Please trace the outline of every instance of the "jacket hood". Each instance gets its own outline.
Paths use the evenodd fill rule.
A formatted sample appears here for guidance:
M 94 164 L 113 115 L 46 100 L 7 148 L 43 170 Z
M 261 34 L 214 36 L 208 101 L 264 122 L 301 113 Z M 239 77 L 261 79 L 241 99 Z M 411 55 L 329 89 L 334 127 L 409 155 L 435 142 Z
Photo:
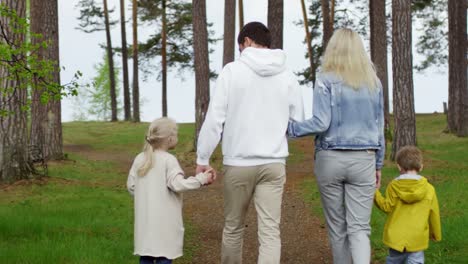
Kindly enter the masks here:
M 248 47 L 241 52 L 240 61 L 244 63 L 251 69 L 256 73 L 261 76 L 271 76 L 276 75 L 284 71 L 286 68 L 285 61 L 286 63 L 286 56 L 283 50 L 277 49 L 256 48 Z
M 426 195 L 429 190 L 429 185 L 426 178 L 423 177 L 419 180 L 409 179 L 405 179 L 395 180 L 392 186 L 394 190 L 397 194 L 400 199 L 406 203 L 413 203 L 421 201 Z

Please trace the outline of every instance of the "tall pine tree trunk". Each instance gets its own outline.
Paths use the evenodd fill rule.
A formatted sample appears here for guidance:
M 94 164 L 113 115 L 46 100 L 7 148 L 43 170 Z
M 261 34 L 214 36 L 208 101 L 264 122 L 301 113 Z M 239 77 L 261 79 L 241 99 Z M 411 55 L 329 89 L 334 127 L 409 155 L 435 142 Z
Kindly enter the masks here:
M 416 145 L 416 130 L 414 104 L 413 79 L 412 50 L 412 38 L 411 1 L 403 0 L 392 0 L 392 26 L 392 43 L 393 59 L 392 63 L 393 75 L 393 104 L 395 124 L 394 135 L 391 158 L 393 161 L 398 150 L 407 145 Z
M 116 91 L 115 74 L 113 56 L 113 50 L 112 45 L 110 28 L 109 13 L 108 9 L 107 0 L 103 0 L 104 6 L 105 25 L 106 31 L 107 53 L 109 65 L 110 92 L 111 104 L 111 121 L 117 121 L 117 104 Z
M 124 107 L 124 119 L 127 121 L 131 120 L 131 106 L 129 85 L 128 56 L 128 49 L 126 33 L 126 29 L 125 6 L 125 0 L 120 0 L 121 28 L 122 55 L 123 82 Z
M 11 72 L 0 64 L 0 112 L 6 113 L 6 115 L 0 115 L 0 181 L 5 182 L 21 179 L 28 178 L 33 172 L 28 153 L 27 114 L 25 107 L 27 100 L 27 87 L 19 78 L 11 79 Z M 13 22 L 6 17 L 0 16 L 0 24 L 7 37 L 9 42 L 16 43 L 23 43 L 25 36 L 11 30 Z M 26 0 L 0 0 L 0 4 L 4 4 L 8 8 L 15 11 L 19 17 L 24 18 L 26 13 Z M 3 45 L 7 41 L 0 36 L 0 41 Z M 18 56 L 24 56 L 24 54 L 18 54 Z
M 306 41 L 310 66 L 309 65 L 310 69 L 309 78 L 312 82 L 313 83 L 315 83 L 315 73 L 316 69 L 313 58 L 312 40 L 308 22 L 307 11 L 305 3 L 305 0 L 301 0 L 301 4 L 303 17 L 304 25 L 306 36 Z
M 36 82 L 32 95 L 31 114 L 31 127 L 30 140 L 31 144 L 34 149 L 40 149 L 44 159 L 63 159 L 63 146 L 61 116 L 61 104 L 60 100 L 50 99 L 47 104 L 43 104 L 40 99 L 44 89 L 40 83 Z M 41 48 L 37 54 L 39 60 L 52 61 L 56 63 L 55 68 L 50 77 L 49 82 L 60 84 L 59 42 L 58 19 L 58 4 L 57 0 L 30 0 L 31 12 L 30 10 L 31 32 L 35 34 L 41 34 L 42 38 L 33 37 L 30 41 L 34 44 L 39 44 L 45 41 L 47 44 L 47 48 Z
M 225 0 L 224 25 L 224 35 L 223 58 L 223 66 L 233 61 L 234 61 L 235 47 L 235 20 L 236 0 Z
M 328 43 L 328 42 L 332 35 L 333 31 L 330 14 L 330 9 L 329 0 L 321 0 L 322 17 L 323 21 L 323 40 L 322 38 L 323 48 L 325 49 Z
M 272 38 L 271 49 L 283 49 L 283 22 L 284 18 L 283 11 L 283 7 L 284 5 L 283 0 L 268 0 L 268 26 L 270 30 Z
M 385 0 L 370 0 L 369 4 L 370 26 L 370 36 L 371 58 L 377 71 L 377 74 L 382 84 L 384 97 L 385 132 L 390 131 L 389 97 L 388 82 L 387 40 L 386 11 L 386 4 Z
M 196 103 L 195 101 L 196 120 L 195 145 L 198 139 L 198 135 L 205 118 L 208 108 L 210 96 L 209 83 L 209 77 L 210 73 L 209 69 L 208 36 L 207 29 L 206 6 L 206 0 L 193 0 L 192 15 L 193 19 L 194 53 L 194 60 L 196 83 Z
M 244 15 L 243 0 L 238 0 L 239 2 L 238 1 L 239 9 L 239 31 L 243 28 L 244 24 Z
M 330 24 L 331 24 L 330 26 L 333 33 L 334 30 L 335 17 L 335 13 L 336 1 L 335 0 L 331 0 L 331 4 L 330 19 Z M 383 1 L 385 0 L 381 0 Z
M 452 0 L 448 0 L 449 32 L 449 90 L 448 125 L 449 131 L 458 135 L 459 136 L 468 136 L 468 111 L 467 78 L 467 62 L 466 64 L 467 34 L 467 16 L 466 12 L 467 6 L 467 1 Z
M 167 43 L 167 32 L 166 9 L 166 0 L 162 0 L 162 25 L 161 34 L 162 38 L 161 39 L 162 43 L 161 47 L 162 65 L 162 114 L 165 118 L 168 114 L 167 107 L 167 47 L 166 49 Z
M 139 82 L 138 47 L 138 20 L 137 13 L 138 7 L 137 0 L 133 0 L 132 5 L 132 18 L 133 22 L 132 26 L 133 30 L 133 88 L 132 92 L 133 104 L 133 122 L 140 122 L 139 88 Z

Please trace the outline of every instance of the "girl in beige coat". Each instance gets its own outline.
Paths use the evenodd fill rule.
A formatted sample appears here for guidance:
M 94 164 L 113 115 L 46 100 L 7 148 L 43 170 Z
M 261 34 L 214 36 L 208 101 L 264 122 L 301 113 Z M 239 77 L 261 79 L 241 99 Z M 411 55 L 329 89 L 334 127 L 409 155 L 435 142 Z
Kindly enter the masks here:
M 151 123 L 145 139 L 146 140 L 143 152 L 137 155 L 130 170 L 127 183 L 128 190 L 134 197 L 135 218 L 134 225 L 134 254 L 140 256 L 140 263 L 172 263 L 173 259 L 182 256 L 184 231 L 182 215 L 182 192 L 189 190 L 197 189 L 214 181 L 214 174 L 210 171 L 186 178 L 175 156 L 166 151 L 175 147 L 177 143 L 177 125 L 173 120 L 166 118 L 160 118 Z

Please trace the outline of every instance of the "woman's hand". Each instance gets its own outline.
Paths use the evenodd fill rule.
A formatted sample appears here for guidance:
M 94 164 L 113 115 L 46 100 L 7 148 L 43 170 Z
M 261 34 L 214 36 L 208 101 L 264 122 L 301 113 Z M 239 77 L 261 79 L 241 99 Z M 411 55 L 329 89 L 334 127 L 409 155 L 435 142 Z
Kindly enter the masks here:
M 380 189 L 381 183 L 381 170 L 376 170 L 376 189 Z
M 293 138 L 295 137 L 293 127 L 293 125 L 295 121 L 293 120 L 289 120 L 288 124 L 288 128 L 287 129 L 286 134 L 288 137 Z

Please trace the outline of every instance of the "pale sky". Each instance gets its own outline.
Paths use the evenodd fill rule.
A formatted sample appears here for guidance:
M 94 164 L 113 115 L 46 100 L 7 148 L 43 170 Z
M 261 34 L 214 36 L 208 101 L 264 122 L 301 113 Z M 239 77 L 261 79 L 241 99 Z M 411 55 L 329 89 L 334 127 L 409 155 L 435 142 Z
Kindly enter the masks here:
M 77 18 L 80 12 L 75 7 L 78 0 L 59 0 L 60 54 L 60 62 L 66 69 L 61 75 L 63 83 L 70 81 L 74 72 L 78 70 L 84 73 L 83 81 L 90 81 L 96 74 L 93 65 L 102 62 L 104 51 L 99 45 L 105 43 L 105 32 L 98 32 L 91 34 L 87 34 L 75 29 L 78 25 Z M 424 75 L 414 72 L 415 108 L 417 113 L 431 113 L 435 111 L 442 112 L 442 103 L 448 99 L 448 80 L 447 69 L 430 69 Z M 305 57 L 306 47 L 303 41 L 305 34 L 304 29 L 294 24 L 302 18 L 300 0 L 286 0 L 284 7 L 284 36 L 283 45 L 288 57 L 287 64 L 289 68 L 295 72 L 302 70 L 307 66 L 308 62 Z M 168 75 L 168 115 L 179 122 L 193 122 L 195 118 L 194 110 L 195 104 L 195 88 L 194 75 L 193 71 L 187 71 L 182 78 L 175 70 Z M 140 93 L 141 99 L 144 103 L 141 109 L 141 121 L 150 121 L 161 116 L 161 83 L 155 75 L 146 81 L 140 80 Z M 220 0 L 206 0 L 208 21 L 213 24 L 213 29 L 217 38 L 222 38 L 223 31 L 224 1 Z M 259 21 L 267 24 L 267 0 L 250 0 L 244 2 L 244 22 Z M 219 73 L 222 67 L 223 40 L 213 46 L 214 51 L 210 56 L 210 68 Z M 62 117 L 64 122 L 73 121 L 74 105 L 70 99 L 63 99 L 62 104 Z M 312 88 L 303 86 L 303 91 L 307 117 L 311 115 Z M 146 37 L 160 29 L 146 27 L 139 30 L 139 42 L 145 41 Z M 112 42 L 115 47 L 120 46 L 120 23 L 112 31 Z M 119 13 L 119 0 L 109 0 L 109 7 L 116 7 L 115 19 Z M 132 24 L 127 22 L 127 42 L 131 43 Z M 120 56 L 115 56 L 114 61 L 121 67 L 122 61 Z M 129 64 L 130 83 L 132 79 L 132 62 L 130 59 Z M 127 8 L 126 16 L 130 19 L 131 11 Z M 392 80 L 390 71 L 389 84 L 391 90 Z M 391 58 L 389 57 L 389 69 L 391 72 Z M 209 88 L 214 89 L 214 81 Z M 413 56 L 417 59 L 418 55 L 414 52 Z M 130 1 L 126 1 L 129 8 L 130 8 Z M 236 59 L 238 54 L 236 44 Z M 414 44 L 417 39 L 412 39 Z

